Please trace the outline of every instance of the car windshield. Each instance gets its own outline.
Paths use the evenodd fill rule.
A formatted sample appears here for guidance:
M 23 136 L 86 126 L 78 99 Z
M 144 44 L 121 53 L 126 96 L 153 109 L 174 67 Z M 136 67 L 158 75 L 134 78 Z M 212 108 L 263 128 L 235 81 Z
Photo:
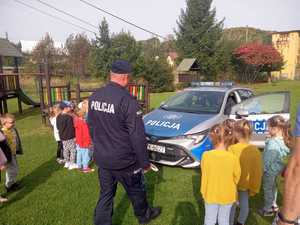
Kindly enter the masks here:
M 219 112 L 222 105 L 223 100 L 224 96 L 224 92 L 210 91 L 195 91 L 187 90 L 189 91 L 184 91 L 177 94 L 160 106 L 161 109 L 170 111 L 183 112 L 191 113 L 206 114 L 215 114 Z

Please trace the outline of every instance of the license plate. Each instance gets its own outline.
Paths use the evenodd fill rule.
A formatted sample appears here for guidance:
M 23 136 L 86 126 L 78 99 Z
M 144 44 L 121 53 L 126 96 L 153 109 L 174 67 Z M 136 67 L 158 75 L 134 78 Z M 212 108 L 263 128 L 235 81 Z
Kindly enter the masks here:
M 165 151 L 165 146 L 161 146 L 152 144 L 148 144 L 147 147 L 148 150 L 156 152 L 163 153 L 164 155 Z

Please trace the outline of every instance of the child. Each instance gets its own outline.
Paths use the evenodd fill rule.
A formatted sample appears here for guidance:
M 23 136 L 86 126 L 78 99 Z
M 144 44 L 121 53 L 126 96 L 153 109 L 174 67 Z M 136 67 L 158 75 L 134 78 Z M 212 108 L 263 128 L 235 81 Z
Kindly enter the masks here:
M 4 170 L 5 170 L 5 166 L 7 162 L 7 159 L 1 148 L 0 149 L 0 182 L 1 180 L 1 171 Z M 8 201 L 8 199 L 3 197 L 0 195 L 0 203 L 3 203 Z
M 253 196 L 260 192 L 261 181 L 263 170 L 263 166 L 262 157 L 261 153 L 256 146 L 249 144 L 250 138 L 251 138 L 252 130 L 250 123 L 246 120 L 242 119 L 234 123 L 234 132 L 236 139 L 239 143 L 229 146 L 228 151 L 233 153 L 239 159 L 241 168 L 241 175 L 240 180 L 238 184 L 238 188 L 239 204 L 240 210 L 238 218 L 236 225 L 245 225 L 249 212 L 249 196 Z M 235 223 L 234 222 L 234 217 L 236 206 L 237 205 L 233 205 L 232 210 L 231 220 L 231 224 Z
M 1 180 L 1 171 L 5 170 L 6 168 L 7 163 L 10 163 L 12 159 L 12 154 L 5 137 L 1 130 L 0 131 L 0 182 Z M 8 200 L 9 199 L 2 197 L 0 194 L 0 203 L 7 202 Z
M 11 151 L 11 156 L 12 154 L 11 160 L 6 166 L 6 180 L 5 185 L 7 192 L 15 191 L 16 190 L 20 188 L 20 185 L 16 180 L 19 170 L 19 168 L 16 155 L 19 154 L 23 154 L 23 152 L 20 138 L 17 129 L 13 126 L 15 126 L 15 119 L 14 115 L 8 113 L 6 114 L 5 114 L 1 117 L 2 129 L 3 132 L 7 141 L 9 147 Z
M 228 122 L 223 122 L 222 124 L 218 124 L 212 127 L 209 134 L 214 146 L 213 150 L 205 152 L 202 159 L 201 164 L 202 177 L 201 178 L 201 191 L 205 204 L 205 218 L 204 225 L 214 225 L 218 222 L 219 225 L 229 225 L 230 214 L 232 205 L 237 199 L 237 184 L 239 181 L 241 171 L 238 158 L 226 150 L 228 146 L 234 143 L 233 130 L 225 124 Z
M 288 146 L 291 146 L 292 138 L 289 132 L 290 126 L 288 122 L 281 116 L 272 116 L 268 121 L 268 129 L 270 136 L 266 141 L 265 147 L 263 155 L 264 169 L 263 179 L 264 199 L 264 207 L 260 211 L 261 215 L 266 216 L 273 216 L 274 212 L 278 212 L 278 207 L 276 201 L 277 197 L 277 193 L 276 180 L 277 176 L 281 174 L 285 166 L 284 162 L 290 151 Z
M 83 109 L 79 109 L 76 111 L 77 117 L 74 121 L 75 130 L 76 138 L 77 161 L 77 167 L 81 169 L 82 167 L 82 172 L 87 173 L 95 171 L 89 167 L 90 156 L 89 153 L 89 148 L 91 145 L 91 139 L 89 133 L 89 129 L 87 123 L 84 119 L 85 112 Z
M 84 100 L 78 104 L 78 108 L 83 110 L 85 115 L 84 114 L 84 118 L 87 122 L 88 107 L 88 100 L 86 99 Z
M 71 106 L 69 102 L 61 102 L 59 106 L 62 111 L 57 117 L 56 122 L 57 127 L 59 132 L 59 136 L 63 146 L 63 153 L 65 162 L 65 166 L 64 167 L 69 169 L 70 170 L 75 169 L 77 168 L 76 159 L 76 154 L 75 135 L 75 131 L 73 122 L 73 118 L 69 113 L 71 109 Z
M 56 159 L 59 164 L 60 164 L 64 163 L 63 154 L 63 148 L 62 143 L 59 136 L 59 132 L 57 128 L 56 119 L 57 121 L 57 116 L 61 113 L 61 109 L 60 109 L 58 104 L 52 107 L 50 111 L 50 117 L 49 119 L 52 126 L 53 127 L 54 137 L 57 143 L 57 155 Z

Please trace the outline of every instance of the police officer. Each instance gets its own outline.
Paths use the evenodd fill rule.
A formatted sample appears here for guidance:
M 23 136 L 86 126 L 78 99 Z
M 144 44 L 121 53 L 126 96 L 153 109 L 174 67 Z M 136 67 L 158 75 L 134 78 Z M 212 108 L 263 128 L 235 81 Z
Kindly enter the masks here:
M 135 215 L 140 224 L 145 224 L 160 215 L 161 211 L 160 207 L 150 207 L 147 202 L 143 173 L 150 170 L 150 165 L 146 145 L 146 140 L 142 118 L 142 112 L 136 100 L 129 93 L 126 88 L 132 68 L 128 62 L 123 60 L 116 60 L 112 65 L 110 76 L 110 82 L 104 87 L 93 93 L 89 99 L 88 122 L 90 126 L 92 138 L 94 146 L 94 154 L 96 163 L 99 168 L 100 196 L 95 209 L 94 221 L 95 225 L 112 225 L 113 201 L 117 187 L 117 183 L 120 182 L 126 191 L 128 196 L 132 203 Z
M 295 139 L 295 144 L 292 155 L 289 161 L 287 169 L 285 173 L 284 189 L 283 198 L 283 206 L 278 213 L 275 220 L 274 224 L 279 225 L 286 225 L 291 224 L 300 225 L 300 200 L 299 202 L 300 196 L 300 104 L 298 110 L 296 117 L 296 125 L 294 133 Z

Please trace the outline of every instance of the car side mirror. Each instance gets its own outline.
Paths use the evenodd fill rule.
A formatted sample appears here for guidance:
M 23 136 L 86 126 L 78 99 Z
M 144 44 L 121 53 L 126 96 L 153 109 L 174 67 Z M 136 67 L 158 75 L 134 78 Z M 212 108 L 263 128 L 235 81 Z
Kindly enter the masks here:
M 237 118 L 240 119 L 246 117 L 250 116 L 249 115 L 249 112 L 246 110 L 241 109 L 237 111 L 236 114 Z
M 165 103 L 165 101 L 162 101 L 160 104 L 160 106 L 163 106 Z

